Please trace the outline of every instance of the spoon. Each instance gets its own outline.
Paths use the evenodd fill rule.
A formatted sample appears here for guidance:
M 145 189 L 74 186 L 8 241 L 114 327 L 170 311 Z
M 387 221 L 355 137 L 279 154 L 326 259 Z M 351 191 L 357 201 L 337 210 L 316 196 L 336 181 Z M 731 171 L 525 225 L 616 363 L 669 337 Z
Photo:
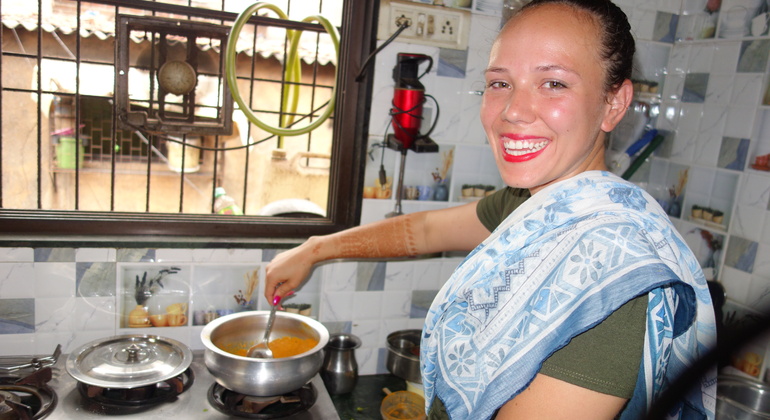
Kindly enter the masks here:
M 281 300 L 281 296 L 274 296 L 273 305 L 270 312 L 266 330 L 261 342 L 254 345 L 247 351 L 247 357 L 264 358 L 273 358 L 273 354 L 268 346 L 270 334 L 273 326 L 276 310 Z

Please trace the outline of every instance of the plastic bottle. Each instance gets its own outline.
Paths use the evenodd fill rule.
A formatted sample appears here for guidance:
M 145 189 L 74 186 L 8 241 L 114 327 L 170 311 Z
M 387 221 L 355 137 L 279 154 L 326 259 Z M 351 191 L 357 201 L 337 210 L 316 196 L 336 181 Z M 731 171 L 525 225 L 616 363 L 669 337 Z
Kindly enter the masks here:
M 233 198 L 227 195 L 225 189 L 222 187 L 217 187 L 215 190 L 214 212 L 218 214 L 239 215 L 243 214 L 241 210 Z

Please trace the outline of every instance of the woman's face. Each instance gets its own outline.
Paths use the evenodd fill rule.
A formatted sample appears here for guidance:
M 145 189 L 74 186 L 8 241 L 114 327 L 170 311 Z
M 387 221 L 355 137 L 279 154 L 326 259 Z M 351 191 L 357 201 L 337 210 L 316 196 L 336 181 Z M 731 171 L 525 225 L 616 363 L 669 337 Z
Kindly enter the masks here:
M 566 179 L 588 170 L 605 170 L 604 155 L 604 132 L 609 131 L 617 124 L 628 106 L 632 89 L 628 81 L 620 88 L 621 95 L 604 92 L 605 71 L 599 53 L 599 33 L 592 19 L 568 6 L 549 4 L 531 9 L 516 17 L 505 26 L 493 46 L 485 75 L 486 86 L 481 109 L 481 120 L 503 179 L 510 186 L 529 189 L 533 193 L 554 182 Z

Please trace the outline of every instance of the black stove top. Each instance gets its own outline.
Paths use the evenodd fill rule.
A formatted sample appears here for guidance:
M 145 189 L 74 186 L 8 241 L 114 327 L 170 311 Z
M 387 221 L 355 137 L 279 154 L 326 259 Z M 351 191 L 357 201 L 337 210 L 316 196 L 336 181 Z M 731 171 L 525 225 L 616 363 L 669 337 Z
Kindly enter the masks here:
M 70 376 L 65 369 L 66 356 L 62 356 L 51 368 L 51 378 L 47 385 L 53 391 L 58 402 L 42 418 L 53 420 L 88 419 L 102 419 L 113 416 L 122 420 L 140 419 L 147 420 L 164 420 L 175 419 L 194 420 L 229 419 L 244 418 L 271 419 L 275 418 L 299 420 L 338 419 L 338 415 L 320 376 L 316 375 L 306 386 L 295 392 L 296 396 L 285 396 L 277 404 L 283 404 L 290 410 L 288 415 L 273 405 L 262 407 L 266 403 L 261 399 L 239 396 L 217 385 L 205 365 L 202 351 L 195 351 L 189 370 L 178 382 L 171 381 L 170 391 L 164 387 L 159 391 L 153 389 L 147 403 L 142 402 L 138 403 L 132 399 L 127 402 L 114 402 L 107 398 L 116 393 L 123 394 L 123 390 L 95 389 L 84 385 Z M 244 413 L 228 414 L 219 407 L 217 399 L 236 400 L 240 403 L 246 403 L 250 407 L 258 407 L 259 414 Z M 95 395 L 96 399 L 86 398 L 91 394 Z M 138 392 L 130 392 L 131 396 L 135 396 Z M 298 399 L 301 393 L 305 400 Z

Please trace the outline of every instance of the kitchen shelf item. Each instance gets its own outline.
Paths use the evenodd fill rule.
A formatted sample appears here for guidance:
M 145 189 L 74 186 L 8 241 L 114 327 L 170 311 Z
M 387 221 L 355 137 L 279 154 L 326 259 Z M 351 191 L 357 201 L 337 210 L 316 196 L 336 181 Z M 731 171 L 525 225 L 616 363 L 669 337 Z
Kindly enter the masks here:
M 262 397 L 280 395 L 300 388 L 319 372 L 323 362 L 323 349 L 329 341 L 329 332 L 320 322 L 305 316 L 281 311 L 276 313 L 275 323 L 271 335 L 275 339 L 283 337 L 293 337 L 317 340 L 317 345 L 307 352 L 284 358 L 260 359 L 237 355 L 224 349 L 247 349 L 260 337 L 266 327 L 269 315 L 269 311 L 246 311 L 217 318 L 205 326 L 201 332 L 201 340 L 205 349 L 205 363 L 209 371 L 219 384 L 230 390 L 248 395 Z
M 321 372 L 321 376 L 328 391 L 332 394 L 344 394 L 353 391 L 358 381 L 358 367 L 355 355 L 355 349 L 361 346 L 361 341 L 357 336 L 350 334 L 338 333 L 330 336 L 330 340 L 325 349 L 325 357 Z
M 381 404 L 380 412 L 384 420 L 421 420 L 426 418 L 424 397 L 409 391 L 402 391 L 390 392 L 386 387 L 385 391 L 387 394 Z
M 154 335 L 123 335 L 93 341 L 73 351 L 67 358 L 66 369 L 71 376 L 82 383 L 104 388 L 131 389 L 155 384 L 177 376 L 185 372 L 192 362 L 192 352 L 187 346 L 179 341 Z
M 721 375 L 718 379 L 716 413 L 717 418 L 741 420 L 765 420 L 770 419 L 770 386 L 758 381 L 733 375 Z
M 419 356 L 420 348 L 421 330 L 414 329 L 412 330 L 402 330 L 394 332 L 388 335 L 387 340 L 388 353 L 387 362 L 387 369 L 394 375 L 407 381 L 421 384 L 422 380 L 420 370 L 420 363 Z

